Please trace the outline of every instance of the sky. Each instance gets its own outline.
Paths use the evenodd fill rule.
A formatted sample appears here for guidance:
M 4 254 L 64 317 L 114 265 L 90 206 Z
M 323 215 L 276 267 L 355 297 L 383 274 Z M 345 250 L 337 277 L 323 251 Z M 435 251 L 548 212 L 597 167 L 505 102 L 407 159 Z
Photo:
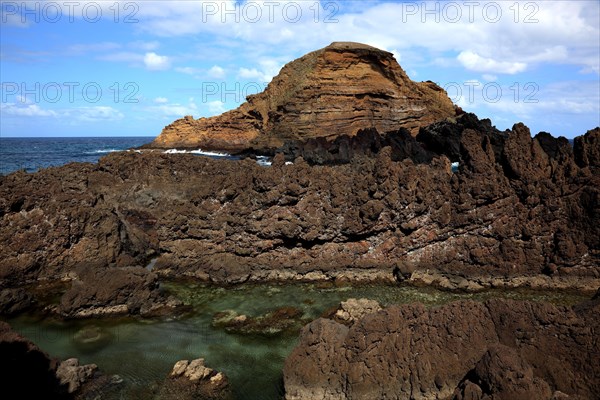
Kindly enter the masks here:
M 447 90 L 451 99 L 465 110 L 489 119 L 500 129 L 510 129 L 516 122 L 524 122 L 534 134 L 541 131 L 572 138 L 600 125 L 600 3 L 596 1 L 379 1 L 146 1 L 1 1 L 0 35 L 0 137 L 85 136 L 156 136 L 169 123 L 188 114 L 196 118 L 217 115 L 242 103 L 247 95 L 262 91 L 284 64 L 334 41 L 359 41 L 391 52 L 413 81 L 434 81 Z

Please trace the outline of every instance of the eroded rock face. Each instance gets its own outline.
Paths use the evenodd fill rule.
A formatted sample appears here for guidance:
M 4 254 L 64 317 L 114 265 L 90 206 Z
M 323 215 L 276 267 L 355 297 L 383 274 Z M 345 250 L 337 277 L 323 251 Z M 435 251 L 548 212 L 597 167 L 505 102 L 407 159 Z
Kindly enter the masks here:
M 121 268 L 79 268 L 77 278 L 73 281 L 70 289 L 62 296 L 58 311 L 62 315 L 68 317 L 93 317 L 126 314 L 137 314 L 148 315 L 155 309 L 165 305 L 165 301 L 161 296 L 158 290 L 158 278 L 156 274 L 152 273 L 141 267 L 125 267 Z
M 441 146 L 450 150 L 438 156 L 434 139 L 421 140 L 435 156 L 430 162 L 417 164 L 409 158 L 394 162 L 390 146 L 368 157 L 358 157 L 343 165 L 312 166 L 300 157 L 289 165 L 278 155 L 268 169 L 251 160 L 234 161 L 209 159 L 188 154 L 123 153 L 106 156 L 96 165 L 69 165 L 32 174 L 15 173 L 0 179 L 0 288 L 14 287 L 37 279 L 67 279 L 82 266 L 92 271 L 107 269 L 104 274 L 130 266 L 142 267 L 155 258 L 153 274 L 176 276 L 190 276 L 213 282 L 232 283 L 254 280 L 298 280 L 387 281 L 403 280 L 454 289 L 479 290 L 488 287 L 574 287 L 592 290 L 600 286 L 600 175 L 590 167 L 580 168 L 561 143 L 533 137 L 522 123 L 507 132 L 499 132 L 470 114 L 456 120 L 437 123 L 422 132 L 453 132 L 452 146 Z M 453 172 L 449 161 L 459 161 L 458 171 Z
M 547 399 L 564 394 L 584 399 L 597 398 L 600 393 L 598 353 L 600 348 L 594 333 L 599 324 L 595 316 L 600 310 L 598 301 L 580 309 L 553 306 L 548 304 L 495 299 L 483 303 L 460 301 L 429 310 L 418 304 L 389 307 L 381 311 L 368 314 L 349 327 L 327 319 L 319 319 L 304 327 L 299 343 L 286 361 L 284 371 L 286 399 L 402 399 L 406 398 L 423 399 L 441 398 L 470 399 Z
M 236 152 L 249 149 L 271 149 L 280 147 L 285 139 L 335 138 L 342 135 L 353 136 L 363 129 L 373 129 L 383 133 L 404 128 L 416 136 L 419 127 L 456 115 L 456 109 L 443 89 L 432 82 L 413 82 L 400 67 L 392 54 L 363 44 L 347 42 L 335 42 L 325 48 L 315 51 L 287 64 L 262 93 L 248 97 L 247 101 L 238 108 L 215 117 L 195 119 L 188 117 L 178 120 L 166 127 L 150 147 L 188 147 Z

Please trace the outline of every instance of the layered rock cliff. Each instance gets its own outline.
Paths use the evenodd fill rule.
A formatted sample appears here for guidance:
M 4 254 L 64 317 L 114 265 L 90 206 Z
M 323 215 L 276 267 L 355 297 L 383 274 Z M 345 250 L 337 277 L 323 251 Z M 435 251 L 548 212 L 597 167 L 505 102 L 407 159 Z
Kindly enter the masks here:
M 347 42 L 335 42 L 324 48 L 310 53 L 285 65 L 277 76 L 273 79 L 264 92 L 251 96 L 238 108 L 215 117 L 195 119 L 189 116 L 179 120 L 164 128 L 160 135 L 151 143 L 150 147 L 167 148 L 179 147 L 236 152 L 244 150 L 282 147 L 285 139 L 296 139 L 325 138 L 332 140 L 340 135 L 353 136 L 363 129 L 373 129 L 383 133 L 404 128 L 414 135 L 418 133 L 419 127 L 454 116 L 457 110 L 443 89 L 432 82 L 413 82 L 400 67 L 392 54 L 363 44 Z

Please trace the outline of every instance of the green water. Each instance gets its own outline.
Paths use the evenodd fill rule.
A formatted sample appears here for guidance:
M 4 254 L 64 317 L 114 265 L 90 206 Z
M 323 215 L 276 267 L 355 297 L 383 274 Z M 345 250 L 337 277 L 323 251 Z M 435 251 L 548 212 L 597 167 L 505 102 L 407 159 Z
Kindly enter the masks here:
M 118 374 L 123 381 L 102 399 L 152 399 L 160 383 L 168 374 L 177 360 L 204 357 L 207 365 L 226 374 L 229 378 L 236 399 L 260 400 L 281 399 L 282 393 L 281 372 L 285 358 L 296 344 L 297 334 L 291 334 L 269 337 L 232 334 L 211 326 L 212 317 L 217 311 L 231 310 L 251 316 L 258 316 L 284 306 L 297 307 L 304 312 L 303 318 L 311 321 L 348 298 L 365 298 L 376 299 L 383 305 L 419 302 L 431 307 L 460 299 L 484 300 L 491 297 L 538 300 L 567 305 L 574 304 L 588 297 L 575 294 L 518 290 L 510 291 L 490 291 L 474 294 L 461 294 L 445 292 L 430 288 L 393 286 L 326 287 L 314 284 L 277 285 L 270 284 L 246 285 L 226 288 L 187 283 L 167 283 L 165 288 L 193 307 L 193 312 L 186 317 L 150 321 L 129 319 L 111 320 L 60 321 L 23 316 L 7 321 L 19 332 L 33 341 L 51 355 L 63 359 L 75 357 L 82 363 L 96 363 L 105 374 Z M 86 336 L 98 336 L 102 339 L 86 343 Z

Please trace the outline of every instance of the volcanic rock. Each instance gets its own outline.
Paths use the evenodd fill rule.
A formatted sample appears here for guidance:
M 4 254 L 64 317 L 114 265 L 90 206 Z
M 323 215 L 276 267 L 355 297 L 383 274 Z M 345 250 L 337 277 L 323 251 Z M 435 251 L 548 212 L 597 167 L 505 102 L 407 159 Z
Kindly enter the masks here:
M 152 273 L 141 267 L 124 267 L 122 268 L 80 268 L 78 272 L 78 279 L 74 280 L 70 289 L 62 296 L 58 312 L 67 317 L 92 317 L 123 314 L 140 314 L 145 315 L 150 314 L 151 310 L 165 304 L 158 290 L 157 274 Z
M 131 280 L 153 286 L 151 275 L 189 276 L 212 282 L 227 283 L 267 280 L 403 281 L 464 290 L 478 290 L 488 287 L 545 287 L 596 290 L 600 285 L 600 175 L 591 167 L 580 168 L 569 151 L 545 138 L 533 138 L 522 123 L 503 133 L 468 113 L 453 120 L 424 127 L 420 133 L 453 132 L 451 150 L 439 156 L 435 140 L 417 135 L 417 141 L 435 155 L 430 162 L 416 163 L 410 158 L 394 162 L 390 146 L 381 148 L 373 157 L 358 157 L 343 165 L 312 166 L 301 157 L 286 165 L 284 155 L 276 156 L 271 167 L 262 167 L 252 160 L 216 160 L 191 154 L 115 153 L 101 159 L 97 165 L 71 165 L 43 170 L 34 174 L 14 173 L 0 179 L 0 288 L 13 288 L 37 280 L 72 279 L 80 270 L 103 271 L 89 282 L 108 281 L 115 290 L 103 297 L 108 305 L 142 310 L 144 301 L 114 294 L 121 290 L 115 279 L 129 267 L 137 268 Z M 151 302 L 155 290 L 129 288 Z M 84 309 L 86 301 L 78 307 L 63 305 L 68 316 Z M 156 261 L 150 275 L 141 271 L 151 258 Z M 452 171 L 450 161 L 459 162 L 458 170 Z M 70 289 L 69 297 L 83 288 Z M 83 277 L 72 283 L 79 286 Z
M 224 373 L 216 371 L 206 366 L 203 358 L 191 360 L 181 360 L 176 362 L 169 376 L 165 381 L 160 390 L 159 398 L 165 400 L 171 399 L 184 400 L 201 399 L 206 400 L 227 399 L 231 398 L 228 379 Z
M 248 97 L 246 102 L 236 109 L 215 117 L 195 119 L 189 116 L 178 120 L 166 127 L 150 146 L 158 148 L 197 148 L 235 152 L 251 149 L 273 149 L 282 146 L 285 139 L 304 140 L 314 138 L 326 138 L 330 141 L 342 135 L 351 137 L 365 129 L 374 129 L 382 134 L 404 128 L 414 136 L 420 127 L 455 115 L 457 111 L 445 91 L 433 82 L 412 82 L 391 54 L 364 44 L 347 42 L 335 42 L 324 48 L 310 53 L 285 65 L 263 92 Z
M 541 303 L 495 299 L 484 302 L 460 301 L 429 310 L 419 304 L 392 306 L 378 312 L 368 314 L 349 327 L 327 319 L 318 319 L 303 329 L 299 343 L 284 363 L 284 380 L 287 400 L 314 399 L 444 398 L 467 399 L 549 399 L 558 392 L 579 398 L 591 399 L 600 396 L 599 364 L 600 345 L 594 334 L 599 326 L 597 315 L 600 305 L 598 301 L 581 309 L 555 306 Z

